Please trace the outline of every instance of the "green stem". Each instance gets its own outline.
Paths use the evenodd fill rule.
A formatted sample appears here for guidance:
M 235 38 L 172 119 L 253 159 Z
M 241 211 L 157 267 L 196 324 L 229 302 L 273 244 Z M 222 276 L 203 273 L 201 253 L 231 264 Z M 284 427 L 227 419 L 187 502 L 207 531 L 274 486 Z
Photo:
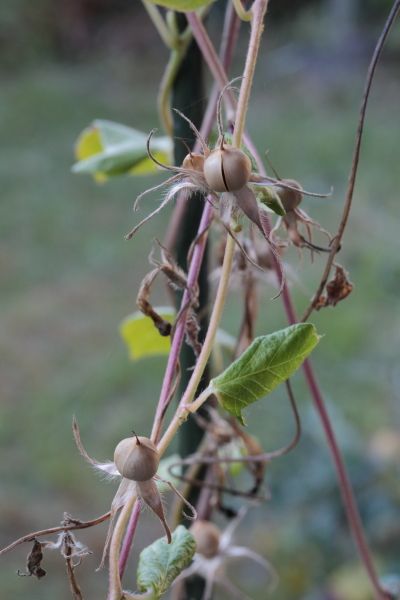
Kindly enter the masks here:
M 233 135 L 233 145 L 237 147 L 241 146 L 242 139 L 244 131 L 247 111 L 257 59 L 262 33 L 264 28 L 263 21 L 267 8 L 268 0 L 255 0 L 251 10 L 252 14 L 251 23 L 251 31 L 249 44 L 243 76 L 243 81 L 240 92 L 236 114 L 235 125 Z
M 114 529 L 110 546 L 109 565 L 109 587 L 108 600 L 121 600 L 123 597 L 123 593 L 119 569 L 119 557 L 121 544 L 129 518 L 136 500 L 136 494 L 131 494 L 127 500 L 121 511 Z
M 144 7 L 148 13 L 150 18 L 164 43 L 169 48 L 173 48 L 174 41 L 172 36 L 158 8 L 152 3 L 146 0 L 142 0 Z
M 159 117 L 168 136 L 173 137 L 173 121 L 171 113 L 170 101 L 171 91 L 177 74 L 181 65 L 187 46 L 186 45 L 184 50 L 178 49 L 173 49 L 161 80 L 157 102 L 158 104 Z
M 252 15 L 251 10 L 247 10 L 243 7 L 242 0 L 232 0 L 233 5 L 235 9 L 235 11 L 238 17 L 243 21 L 250 21 L 252 17 Z

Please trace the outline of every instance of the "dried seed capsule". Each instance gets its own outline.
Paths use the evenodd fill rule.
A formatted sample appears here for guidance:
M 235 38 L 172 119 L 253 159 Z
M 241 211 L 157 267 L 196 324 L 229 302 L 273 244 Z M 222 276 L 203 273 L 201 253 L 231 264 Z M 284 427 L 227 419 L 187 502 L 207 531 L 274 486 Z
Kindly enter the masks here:
M 117 446 L 114 453 L 114 461 L 117 468 L 121 475 L 126 478 L 135 481 L 146 481 L 152 478 L 156 474 L 159 463 L 159 455 L 156 447 L 149 438 L 141 436 L 135 436 L 121 440 Z
M 193 170 L 201 172 L 203 171 L 204 161 L 204 155 L 197 153 L 188 153 L 182 163 L 182 168 L 187 169 Z
M 237 191 L 241 189 L 248 183 L 251 173 L 251 162 L 248 156 L 241 150 L 228 145 L 220 147 L 211 152 L 204 162 L 204 176 L 209 187 L 216 192 Z
M 286 212 L 292 211 L 301 203 L 302 199 L 302 189 L 300 185 L 297 181 L 289 179 L 284 179 L 281 183 L 291 187 L 290 188 L 277 185 L 275 189 L 279 197 Z M 289 189 L 294 188 L 296 189 Z
M 218 554 L 220 539 L 220 530 L 214 523 L 204 520 L 198 520 L 190 527 L 190 531 L 194 537 L 196 542 L 196 552 L 208 558 L 212 558 Z

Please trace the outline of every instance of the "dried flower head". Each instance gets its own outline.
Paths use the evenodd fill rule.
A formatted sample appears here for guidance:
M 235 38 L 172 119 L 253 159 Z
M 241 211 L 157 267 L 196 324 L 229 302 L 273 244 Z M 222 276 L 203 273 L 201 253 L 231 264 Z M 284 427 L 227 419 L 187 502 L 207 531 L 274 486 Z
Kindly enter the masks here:
M 189 508 L 191 513 L 185 516 L 190 519 L 195 519 L 197 516 L 195 508 L 184 498 L 171 482 L 165 480 L 157 475 L 159 460 L 157 448 L 149 438 L 138 436 L 134 433 L 132 437 L 122 440 L 117 446 L 115 450 L 114 462 L 108 461 L 102 463 L 90 457 L 83 446 L 80 435 L 79 427 L 74 417 L 73 422 L 73 432 L 76 444 L 80 453 L 94 468 L 112 479 L 122 479 L 111 505 L 110 523 L 106 538 L 102 559 L 99 568 L 103 566 L 107 553 L 113 529 L 113 525 L 116 514 L 125 504 L 130 497 L 136 496 L 143 506 L 148 506 L 160 520 L 164 528 L 169 544 L 172 540 L 171 533 L 167 522 L 157 482 L 162 482 L 175 492 Z
M 216 525 L 206 521 L 196 521 L 191 530 L 197 542 L 197 550 L 192 564 L 180 574 L 176 581 L 181 581 L 195 575 L 199 575 L 205 579 L 205 589 L 202 600 L 211 600 L 214 586 L 219 586 L 229 593 L 231 598 L 248 600 L 248 596 L 236 587 L 228 577 L 226 573 L 227 565 L 236 558 L 248 558 L 263 567 L 267 572 L 269 580 L 269 589 L 271 590 L 277 585 L 278 579 L 276 572 L 269 562 L 257 553 L 249 548 L 235 545 L 233 541 L 234 532 L 246 513 L 246 509 L 242 508 L 236 517 L 230 521 L 224 531 L 220 531 Z

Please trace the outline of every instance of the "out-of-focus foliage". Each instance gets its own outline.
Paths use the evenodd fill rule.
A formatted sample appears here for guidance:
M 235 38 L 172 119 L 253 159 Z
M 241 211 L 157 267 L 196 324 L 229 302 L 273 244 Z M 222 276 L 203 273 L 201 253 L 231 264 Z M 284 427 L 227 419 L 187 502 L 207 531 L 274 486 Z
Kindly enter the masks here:
M 196 10 L 200 8 L 209 4 L 216 0 L 148 0 L 152 3 L 169 9 L 174 10 L 181 12 L 187 12 Z
M 105 181 L 109 177 L 127 174 L 134 175 L 142 175 L 154 173 L 158 168 L 155 162 L 148 156 L 147 145 L 148 135 L 131 127 L 105 120 L 96 120 L 80 134 L 75 145 L 75 156 L 77 160 L 72 169 L 76 173 L 89 173 L 99 182 Z M 172 160 L 172 140 L 168 137 L 156 137 L 152 136 L 152 152 L 156 160 L 165 164 L 170 164 Z
M 122 320 L 119 327 L 120 333 L 127 347 L 131 360 L 137 360 L 140 358 L 159 355 L 168 355 L 170 347 L 170 336 L 161 336 L 150 317 L 145 316 L 140 312 L 136 312 Z M 175 314 L 172 308 L 168 307 L 155 307 L 155 311 L 165 320 L 172 323 Z

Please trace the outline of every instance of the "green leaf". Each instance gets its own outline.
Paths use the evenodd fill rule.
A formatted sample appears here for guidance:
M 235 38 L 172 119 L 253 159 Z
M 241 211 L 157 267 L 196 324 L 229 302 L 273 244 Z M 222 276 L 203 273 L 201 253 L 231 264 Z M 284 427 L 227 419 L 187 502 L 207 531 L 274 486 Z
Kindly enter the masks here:
M 176 577 L 191 563 L 195 550 L 196 546 L 194 538 L 190 532 L 183 526 L 179 525 L 172 534 L 172 540 L 171 545 L 167 543 L 166 537 L 160 538 L 142 551 L 139 558 L 137 573 L 137 581 L 140 592 L 152 592 L 154 600 L 158 600 L 168 589 Z
M 272 334 L 256 338 L 246 351 L 221 374 L 212 380 L 210 384 L 223 408 L 236 417 L 244 424 L 242 410 L 252 403 L 265 396 L 294 373 L 305 359 L 309 355 L 320 339 L 313 324 L 304 323 L 293 325 Z
M 261 188 L 253 186 L 253 190 L 255 193 L 257 200 L 266 208 L 268 212 L 272 212 L 280 216 L 284 216 L 286 212 L 284 207 L 279 196 L 273 187 L 267 187 Z
M 236 477 L 242 472 L 244 468 L 244 464 L 242 460 L 241 460 L 246 453 L 241 440 L 240 439 L 236 439 L 229 443 L 220 447 L 218 453 L 218 458 L 228 458 L 230 459 L 237 458 L 238 462 L 221 463 L 223 468 L 226 464 L 227 469 L 232 477 Z
M 148 156 L 146 147 L 148 135 L 135 129 L 114 122 L 103 120 L 96 120 L 81 133 L 75 145 L 75 155 L 78 161 L 72 166 L 72 171 L 76 173 L 90 173 L 99 181 L 103 181 L 112 176 L 127 174 L 148 174 L 156 171 L 157 167 Z M 156 158 L 164 163 L 170 163 L 172 159 L 172 144 L 169 137 L 152 137 L 152 151 Z
M 211 4 L 215 0 L 149 0 L 154 4 L 165 7 L 169 9 L 175 10 L 181 12 L 186 12 L 193 11 L 201 7 Z
M 138 311 L 124 318 L 119 327 L 119 332 L 128 349 L 130 359 L 133 361 L 146 357 L 160 355 L 168 355 L 170 348 L 170 336 L 161 336 L 150 318 Z M 155 307 L 155 311 L 165 320 L 172 323 L 175 317 L 175 312 L 173 308 L 169 307 Z

